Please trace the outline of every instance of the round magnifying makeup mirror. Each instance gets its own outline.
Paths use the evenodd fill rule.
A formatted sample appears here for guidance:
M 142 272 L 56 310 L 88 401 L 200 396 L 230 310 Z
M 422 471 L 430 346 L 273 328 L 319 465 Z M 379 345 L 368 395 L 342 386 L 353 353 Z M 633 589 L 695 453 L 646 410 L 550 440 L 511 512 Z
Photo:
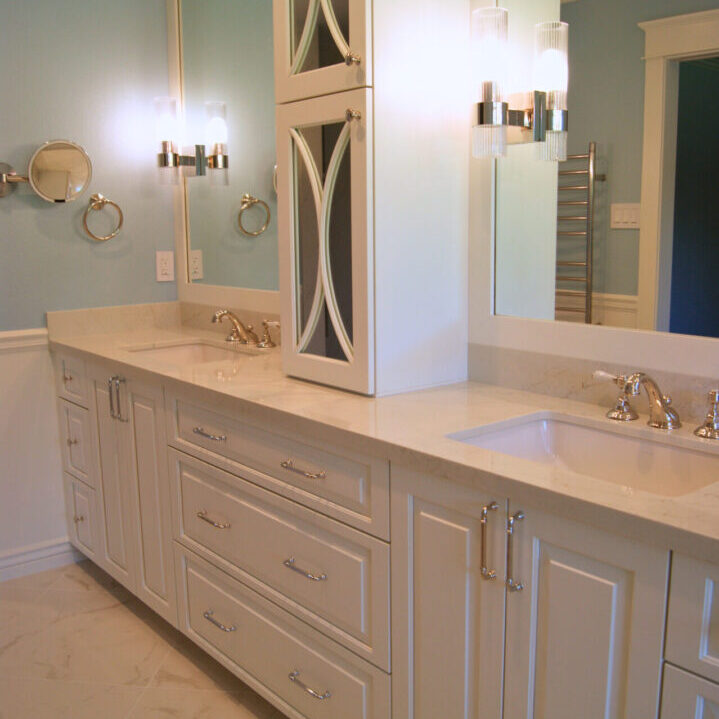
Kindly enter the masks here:
M 58 140 L 45 143 L 33 154 L 29 164 L 28 180 L 34 191 L 42 198 L 49 202 L 58 203 L 73 201 L 88 188 L 92 175 L 92 166 L 90 158 L 84 149 L 76 143 L 65 140 Z

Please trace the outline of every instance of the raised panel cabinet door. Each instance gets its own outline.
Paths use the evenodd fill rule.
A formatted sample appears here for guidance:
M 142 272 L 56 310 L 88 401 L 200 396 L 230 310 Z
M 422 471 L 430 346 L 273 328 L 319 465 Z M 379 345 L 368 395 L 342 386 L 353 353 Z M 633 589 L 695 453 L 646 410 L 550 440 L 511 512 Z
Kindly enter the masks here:
M 95 451 L 93 434 L 91 430 L 90 416 L 89 411 L 64 400 L 59 400 L 59 406 L 63 463 L 64 470 L 91 486 L 95 486 L 95 479 L 94 463 Z
M 666 656 L 669 661 L 719 683 L 719 586 L 719 565 L 707 563 L 674 552 L 672 563 L 672 568 L 668 619 Z
M 132 449 L 135 471 L 127 476 L 132 481 L 135 521 L 133 525 L 138 549 L 138 566 L 136 592 L 141 599 L 172 624 L 177 623 L 173 558 L 171 548 L 170 492 L 168 475 L 166 434 L 164 411 L 164 394 L 161 386 L 138 382 L 130 378 L 126 384 L 126 399 L 121 385 L 120 403 L 123 410 L 126 402 L 128 421 L 122 430 L 130 433 L 130 445 Z
M 127 478 L 132 473 L 131 449 L 128 445 L 125 418 L 120 418 L 117 407 L 115 378 L 110 371 L 98 368 L 96 374 L 93 367 L 92 385 L 95 403 L 98 431 L 101 478 L 101 522 L 102 532 L 98 563 L 116 579 L 133 591 L 135 584 L 135 554 L 133 543 L 134 535 L 132 521 L 132 480 Z
M 66 511 L 68 523 L 68 534 L 73 545 L 91 559 L 95 559 L 97 547 L 97 538 L 95 492 L 84 483 L 65 473 L 64 478 Z
M 392 465 L 391 516 L 393 719 L 500 719 L 502 714 L 502 691 L 505 591 L 503 581 L 505 499 Z
M 274 26 L 275 94 L 277 103 L 281 103 L 344 91 L 372 84 L 371 30 L 372 20 L 372 0 L 274 0 L 273 10 Z
M 507 630 L 505 676 L 505 719 L 626 719 L 657 717 L 668 565 L 668 552 L 528 507 L 518 507 L 510 502 L 506 539 Z
M 661 719 L 719 719 L 719 685 L 696 676 L 668 664 L 665 666 L 662 699 Z
M 371 153 L 372 108 L 370 90 L 356 90 L 277 107 L 277 127 L 281 312 L 284 331 L 282 346 L 283 369 L 290 375 L 367 394 L 374 393 L 374 333 Z

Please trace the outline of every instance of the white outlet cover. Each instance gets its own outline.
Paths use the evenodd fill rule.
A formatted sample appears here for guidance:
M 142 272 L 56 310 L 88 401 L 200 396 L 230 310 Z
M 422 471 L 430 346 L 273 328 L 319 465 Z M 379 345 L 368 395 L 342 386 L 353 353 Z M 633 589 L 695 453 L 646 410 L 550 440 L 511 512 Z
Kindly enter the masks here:
M 613 203 L 611 206 L 611 229 L 640 229 L 640 203 Z
M 190 280 L 200 280 L 204 278 L 203 265 L 203 254 L 202 250 L 191 250 L 189 258 L 189 268 Z
M 156 251 L 156 280 L 159 282 L 171 282 L 175 280 L 175 274 L 174 251 Z

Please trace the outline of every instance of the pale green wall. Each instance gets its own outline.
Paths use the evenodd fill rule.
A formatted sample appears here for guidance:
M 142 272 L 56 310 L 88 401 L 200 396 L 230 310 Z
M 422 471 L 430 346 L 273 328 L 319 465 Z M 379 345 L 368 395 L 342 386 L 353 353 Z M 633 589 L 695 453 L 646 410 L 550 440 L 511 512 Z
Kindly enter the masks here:
M 644 68 L 643 60 L 644 34 L 637 24 L 642 21 L 718 8 L 719 0 L 578 0 L 562 5 L 562 19 L 569 23 L 569 110 L 570 116 L 569 153 L 582 153 L 590 139 L 598 143 L 602 170 L 608 173 L 606 187 L 600 187 L 596 235 L 595 291 L 632 295 L 637 293 L 638 253 L 639 232 L 635 230 L 609 230 L 609 203 L 640 202 L 643 124 Z
M 59 206 L 44 202 L 25 186 L 0 201 L 0 331 L 44 326 L 46 310 L 171 300 L 177 296 L 175 283 L 155 283 L 154 254 L 157 249 L 174 249 L 171 188 L 158 186 L 155 164 L 153 97 L 168 94 L 165 0 L 0 0 L 0 161 L 8 162 L 23 174 L 33 151 L 47 139 L 68 138 L 84 146 L 93 161 L 93 178 L 89 191 L 74 203 Z M 122 205 L 126 223 L 120 236 L 104 244 L 93 244 L 82 232 L 82 217 L 91 192 L 101 192 Z
M 275 142 L 272 2 L 263 0 L 182 0 L 185 111 L 188 142 L 204 142 L 205 101 L 224 101 L 227 109 L 229 166 L 227 186 L 211 186 L 209 177 L 189 178 L 187 182 L 190 213 L 190 232 L 192 248 L 203 251 L 204 283 L 267 290 L 278 290 L 278 265 L 277 204 L 272 182 L 272 169 L 276 162 Z M 243 193 L 249 193 L 268 203 L 271 215 L 270 225 L 262 235 L 252 239 L 240 233 L 237 218 Z M 265 219 L 264 211 L 257 207 L 245 213 L 245 224 L 251 230 L 260 227 Z

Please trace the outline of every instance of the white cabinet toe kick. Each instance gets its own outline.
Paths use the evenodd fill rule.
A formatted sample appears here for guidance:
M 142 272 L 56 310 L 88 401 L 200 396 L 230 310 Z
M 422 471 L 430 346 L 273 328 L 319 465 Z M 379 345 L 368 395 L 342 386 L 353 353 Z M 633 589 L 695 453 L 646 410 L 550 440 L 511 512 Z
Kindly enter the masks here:
M 715 599 L 719 567 L 535 509 L 512 496 L 494 496 L 480 487 L 408 470 L 350 445 L 330 446 L 300 432 L 288 433 L 202 402 L 196 388 L 190 394 L 124 374 L 110 364 L 57 355 L 58 414 L 61 426 L 68 531 L 72 544 L 288 716 L 293 718 L 432 719 L 443 717 L 478 719 L 543 719 L 575 716 L 580 704 L 584 716 L 665 719 L 718 712 L 719 704 L 719 614 Z

